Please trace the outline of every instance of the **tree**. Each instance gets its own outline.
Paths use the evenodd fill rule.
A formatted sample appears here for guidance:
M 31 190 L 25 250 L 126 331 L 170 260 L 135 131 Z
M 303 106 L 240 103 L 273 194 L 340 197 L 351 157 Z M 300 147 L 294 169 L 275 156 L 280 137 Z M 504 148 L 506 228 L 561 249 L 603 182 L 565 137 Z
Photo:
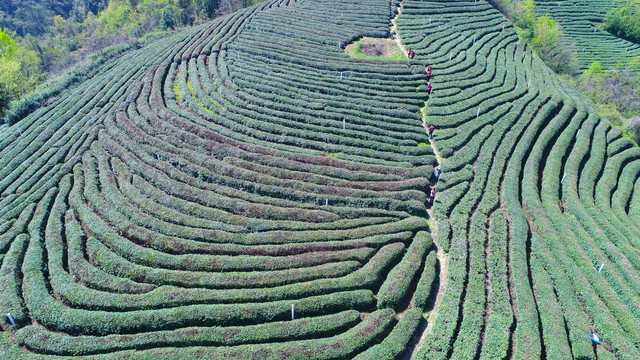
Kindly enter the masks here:
M 11 36 L 5 32 L 0 27 L 0 115 L 3 115 L 10 102 L 16 95 L 19 89 L 20 76 L 20 64 L 16 61 L 13 58 L 17 50 L 17 48 Z
M 173 29 L 175 26 L 174 16 L 172 10 L 168 7 L 163 9 L 162 13 L 162 17 L 161 26 L 162 30 Z
M 110 0 L 106 9 L 100 13 L 98 18 L 100 23 L 104 27 L 104 31 L 108 33 L 114 32 L 118 32 L 123 30 L 131 34 L 138 25 L 138 20 L 137 13 L 129 0 Z
M 17 49 L 12 37 L 8 33 L 4 32 L 2 28 L 0 28 L 0 57 L 12 57 Z
M 515 15 L 515 24 L 524 30 L 525 32 L 523 36 L 526 40 L 531 41 L 534 36 L 535 14 L 535 5 L 533 0 L 524 0 L 517 5 L 517 11 Z
M 0 28 L 0 115 L 3 115 L 11 102 L 23 94 L 34 89 L 36 85 L 44 79 L 39 54 L 35 51 L 26 49 L 25 47 L 19 46 L 14 42 L 12 35 Z
M 604 74 L 604 69 L 601 63 L 597 61 L 595 61 L 589 65 L 588 69 L 583 72 L 583 77 L 588 78 L 602 78 Z
M 605 16 L 603 24 L 604 29 L 620 37 L 636 42 L 640 42 L 640 0 L 629 0 L 626 4 L 609 10 Z

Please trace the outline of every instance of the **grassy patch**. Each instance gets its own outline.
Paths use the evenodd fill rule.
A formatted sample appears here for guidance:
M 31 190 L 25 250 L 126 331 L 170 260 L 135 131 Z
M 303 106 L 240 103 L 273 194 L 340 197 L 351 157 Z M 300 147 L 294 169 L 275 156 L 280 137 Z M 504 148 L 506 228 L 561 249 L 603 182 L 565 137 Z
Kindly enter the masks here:
M 192 96 L 195 96 L 195 93 L 193 84 L 191 82 L 187 82 L 187 85 Z
M 345 52 L 352 58 L 372 59 L 391 60 L 408 60 L 408 59 L 400 48 L 396 41 L 392 39 L 391 39 L 365 37 L 349 45 L 345 48 Z
M 173 90 L 177 100 L 182 100 L 182 92 L 181 92 L 177 83 L 177 82 L 178 81 L 174 82 Z

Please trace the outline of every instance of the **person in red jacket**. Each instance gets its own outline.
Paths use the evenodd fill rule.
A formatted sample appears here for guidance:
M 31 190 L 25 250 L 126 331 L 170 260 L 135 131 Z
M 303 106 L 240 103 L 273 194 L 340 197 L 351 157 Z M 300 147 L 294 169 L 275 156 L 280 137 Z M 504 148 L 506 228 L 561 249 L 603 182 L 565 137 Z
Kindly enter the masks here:
M 432 85 L 430 84 L 429 83 L 427 88 L 428 90 L 429 95 L 430 94 L 432 90 Z
M 426 74 L 429 80 L 430 76 L 431 78 L 432 73 L 432 69 L 431 67 L 427 67 L 426 70 Z
M 428 134 L 430 139 L 434 138 L 433 137 L 433 133 L 435 129 L 435 126 L 434 125 L 430 125 L 428 128 Z

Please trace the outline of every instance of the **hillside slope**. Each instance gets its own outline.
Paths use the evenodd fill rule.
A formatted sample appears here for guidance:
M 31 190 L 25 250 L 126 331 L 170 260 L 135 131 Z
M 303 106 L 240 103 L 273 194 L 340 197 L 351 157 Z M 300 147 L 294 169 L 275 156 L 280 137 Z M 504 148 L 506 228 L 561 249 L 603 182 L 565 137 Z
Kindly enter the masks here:
M 618 5 L 616 1 L 600 0 L 572 0 L 562 1 L 536 0 L 536 11 L 541 14 L 549 14 L 552 18 L 560 23 L 568 40 L 576 44 L 580 66 L 584 70 L 593 62 L 598 61 L 606 68 L 614 68 L 617 63 L 626 64 L 632 60 L 640 57 L 640 45 L 618 37 L 599 28 L 608 10 Z
M 390 359 L 397 358 L 640 358 L 640 282 L 638 278 L 640 235 L 640 151 L 608 124 L 522 45 L 506 19 L 485 2 L 439 1 L 403 1 L 396 21 L 401 43 L 417 52 L 414 61 L 353 60 L 342 51 L 346 44 L 363 36 L 387 37 L 395 3 L 379 0 L 311 1 L 273 0 L 152 44 L 111 63 L 99 75 L 69 91 L 57 101 L 0 132 L 0 312 L 11 313 L 19 328 L 13 330 L 7 316 L 1 316 L 3 354 L 9 359 L 38 358 Z M 423 126 L 430 123 L 437 127 L 433 143 L 444 161 L 433 213 L 437 222 L 429 218 L 427 197 L 438 161 Z M 432 93 L 427 94 L 425 66 L 433 66 Z M 437 321 L 425 330 L 422 317 L 437 312 Z M 603 344 L 593 349 L 588 337 L 595 330 Z M 436 261 L 436 250 L 448 252 L 448 264 Z M 447 265 L 446 281 L 438 281 L 439 272 Z
M 398 25 L 405 45 L 416 50 L 416 57 L 434 68 L 433 92 L 426 109 L 428 121 L 441 129 L 435 138 L 436 145 L 445 160 L 435 210 L 438 221 L 437 239 L 450 254 L 448 287 L 433 332 L 419 353 L 426 358 L 551 358 L 596 358 L 589 336 L 595 330 L 604 341 L 597 351 L 598 358 L 638 358 L 639 313 L 638 251 L 640 231 L 638 224 L 640 150 L 602 119 L 528 50 L 502 16 L 484 2 L 405 1 Z

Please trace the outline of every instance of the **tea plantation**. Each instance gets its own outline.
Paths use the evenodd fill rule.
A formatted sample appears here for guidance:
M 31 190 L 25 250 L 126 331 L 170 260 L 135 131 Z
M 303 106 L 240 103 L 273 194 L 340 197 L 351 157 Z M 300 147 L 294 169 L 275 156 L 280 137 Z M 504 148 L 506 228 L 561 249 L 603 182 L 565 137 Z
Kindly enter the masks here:
M 618 37 L 601 29 L 600 25 L 603 21 L 608 10 L 625 4 L 624 0 L 566 0 L 562 1 L 550 0 L 535 0 L 537 12 L 541 15 L 548 14 L 562 26 L 568 41 L 575 43 L 580 67 L 584 70 L 593 62 L 598 61 L 606 68 L 612 68 L 620 64 L 625 65 L 630 61 L 640 57 L 640 45 Z
M 0 336 L 0 359 L 537 359 L 639 359 L 640 355 L 640 150 L 540 61 L 519 38 L 507 19 L 485 1 L 272 0 L 168 37 L 109 62 L 91 79 L 66 91 L 14 125 L 0 128 Z M 394 38 L 416 53 L 412 60 L 355 59 L 344 53 L 345 45 L 363 37 Z M 438 165 L 444 170 L 438 182 L 433 173 Z M 597 333 L 602 344 L 592 344 L 590 334 Z M 424 128 L 436 126 L 432 141 Z M 428 199 L 433 186 L 436 201 Z

